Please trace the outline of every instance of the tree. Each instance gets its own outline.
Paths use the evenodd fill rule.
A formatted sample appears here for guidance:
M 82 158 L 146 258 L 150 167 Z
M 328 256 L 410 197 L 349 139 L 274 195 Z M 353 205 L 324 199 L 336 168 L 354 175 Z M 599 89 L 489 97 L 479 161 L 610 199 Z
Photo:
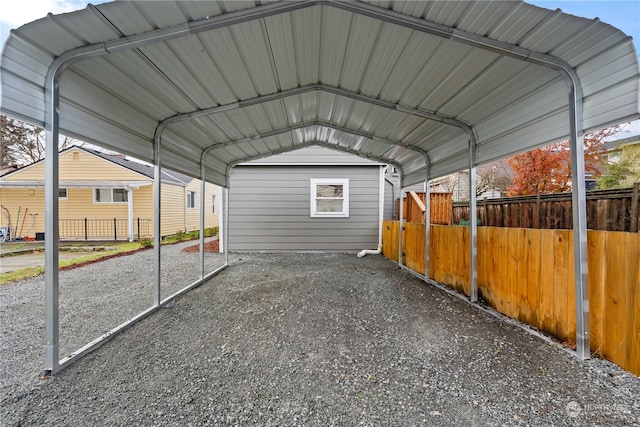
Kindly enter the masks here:
M 12 165 L 23 166 L 35 162 L 44 158 L 45 152 L 45 136 L 43 128 L 32 126 L 0 114 L 0 123 L 1 159 L 3 165 Z M 67 137 L 61 136 L 59 142 L 59 151 L 77 143 L 74 139 Z
M 508 196 L 561 193 L 571 191 L 571 159 L 570 142 L 566 140 L 513 156 L 507 160 L 508 165 L 514 170 L 513 184 L 508 187 Z M 600 156 L 604 148 L 604 143 L 607 138 L 620 132 L 620 126 L 615 126 L 584 135 L 584 153 L 585 173 L 595 177 L 599 177 L 601 163 Z
M 508 187 L 512 184 L 513 180 L 507 170 L 505 165 L 501 162 L 496 162 L 482 167 L 478 167 L 478 179 L 476 187 L 476 198 L 490 191 L 497 191 L 502 195 L 506 194 Z
M 3 165 L 14 165 L 18 163 L 17 154 L 12 147 L 18 145 L 21 141 L 26 140 L 26 128 L 20 126 L 14 121 L 3 115 L 0 115 L 0 163 Z
M 599 189 L 606 189 L 619 188 L 631 185 L 639 180 L 640 180 L 640 173 L 633 166 L 638 163 L 638 155 L 634 156 L 624 156 L 617 161 L 612 161 L 606 162 L 604 171 L 598 179 L 597 182 Z M 616 148 L 620 150 L 621 154 L 625 153 L 618 147 Z

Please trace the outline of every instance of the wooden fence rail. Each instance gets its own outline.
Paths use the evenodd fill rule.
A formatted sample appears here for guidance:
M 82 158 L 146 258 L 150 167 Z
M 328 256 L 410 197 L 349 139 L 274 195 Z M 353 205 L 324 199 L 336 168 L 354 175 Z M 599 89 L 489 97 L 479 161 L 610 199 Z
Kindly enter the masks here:
M 482 225 L 501 227 L 538 228 L 545 229 L 572 229 L 572 195 L 568 193 L 558 194 L 478 200 L 477 205 L 478 218 Z M 588 191 L 586 199 L 587 221 L 587 228 L 597 230 L 640 232 L 640 183 L 636 183 L 633 188 L 612 190 L 598 190 Z M 469 208 L 468 203 L 456 203 L 453 207 L 453 224 L 458 224 L 469 219 Z
M 516 228 L 479 227 L 478 232 L 478 290 L 480 298 L 499 312 L 533 326 L 563 341 L 574 341 L 576 330 L 572 230 L 547 230 Z M 636 375 L 640 375 L 640 269 L 640 234 L 588 230 L 589 291 L 591 343 L 592 352 L 617 364 Z M 469 227 L 433 225 L 431 229 L 430 275 L 433 280 L 469 295 Z M 404 265 L 424 275 L 424 224 L 404 223 L 403 240 Z M 385 221 L 383 229 L 383 255 L 393 260 L 398 261 L 398 221 Z

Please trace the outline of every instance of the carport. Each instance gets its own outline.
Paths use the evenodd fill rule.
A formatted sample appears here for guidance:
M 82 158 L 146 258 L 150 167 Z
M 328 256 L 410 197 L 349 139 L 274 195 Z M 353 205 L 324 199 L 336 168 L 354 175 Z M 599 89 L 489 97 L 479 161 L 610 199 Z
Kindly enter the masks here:
M 49 16 L 13 31 L 2 52 L 2 113 L 46 128 L 47 140 L 45 195 L 46 215 L 46 272 L 45 371 L 57 372 L 125 327 L 154 311 L 177 294 L 162 299 L 160 284 L 160 177 L 162 166 L 223 186 L 228 193 L 230 170 L 239 163 L 312 145 L 322 145 L 397 166 L 403 186 L 409 186 L 569 137 L 572 145 L 574 250 L 578 358 L 589 358 L 585 196 L 582 133 L 637 118 L 640 114 L 638 59 L 631 38 L 609 25 L 518 2 L 347 2 L 322 0 L 293 2 L 112 2 L 61 15 Z M 66 134 L 155 164 L 155 210 L 154 306 L 68 357 L 60 360 L 58 341 L 58 133 Z M 476 240 L 475 193 L 471 190 L 470 269 L 472 303 L 478 298 L 475 280 Z M 223 211 L 224 249 L 229 248 L 226 207 Z M 202 266 L 199 280 L 185 287 L 179 294 L 209 279 Z M 429 247 L 428 215 L 425 247 Z M 472 171 L 470 188 L 476 187 Z

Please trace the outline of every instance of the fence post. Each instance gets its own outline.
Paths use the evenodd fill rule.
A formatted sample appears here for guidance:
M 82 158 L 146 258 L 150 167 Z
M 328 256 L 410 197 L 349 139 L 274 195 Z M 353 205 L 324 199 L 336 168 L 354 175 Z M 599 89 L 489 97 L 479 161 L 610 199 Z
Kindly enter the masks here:
M 486 196 L 485 195 L 483 202 L 483 218 L 481 218 L 481 221 L 482 225 L 488 226 L 489 225 L 488 214 L 488 200 Z
M 85 216 L 84 221 L 84 231 L 85 241 L 89 240 L 88 239 L 88 220 Z
M 638 218 L 639 212 L 638 212 L 640 201 L 640 182 L 634 183 L 633 191 L 631 199 L 631 213 L 630 232 L 639 232 L 640 230 Z
M 140 234 L 140 217 L 138 217 L 137 220 L 137 227 L 138 231 L 137 234 L 137 238 L 139 241 L 141 237 Z
M 538 225 L 537 223 L 537 228 L 540 229 L 542 228 L 542 221 L 541 202 L 541 196 L 539 192 L 538 192 L 536 196 L 536 207 L 537 219 Z
M 117 241 L 117 220 L 118 219 L 114 218 L 114 241 Z

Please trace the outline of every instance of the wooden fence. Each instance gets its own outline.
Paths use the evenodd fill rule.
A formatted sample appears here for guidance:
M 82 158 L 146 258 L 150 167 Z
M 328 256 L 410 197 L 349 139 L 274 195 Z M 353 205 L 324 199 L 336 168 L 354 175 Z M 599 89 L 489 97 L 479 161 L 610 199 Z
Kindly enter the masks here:
M 430 193 L 430 220 L 431 224 L 452 225 L 452 193 Z M 421 192 L 409 191 L 403 201 L 403 220 L 409 222 L 414 222 L 425 223 L 425 193 Z
M 576 329 L 572 230 L 545 230 L 516 228 L 478 227 L 478 296 L 499 312 L 533 326 L 563 341 L 574 341 Z M 617 364 L 636 375 L 640 374 L 640 234 L 634 233 L 598 231 L 589 230 L 588 235 L 589 288 L 591 347 L 592 352 Z M 434 280 L 469 296 L 469 227 L 433 225 L 431 229 L 430 276 Z M 405 223 L 403 235 L 404 265 L 424 275 L 424 224 Z M 393 260 L 398 261 L 398 221 L 385 221 L 383 229 L 383 255 Z
M 572 195 L 568 193 L 478 200 L 477 205 L 478 219 L 482 225 L 501 227 L 539 228 L 544 229 L 572 229 L 573 225 L 572 208 Z M 597 230 L 640 232 L 640 183 L 636 183 L 633 188 L 610 190 L 598 190 L 588 191 L 586 196 L 587 228 Z M 453 224 L 458 224 L 469 219 L 469 203 L 454 204 L 453 211 Z

